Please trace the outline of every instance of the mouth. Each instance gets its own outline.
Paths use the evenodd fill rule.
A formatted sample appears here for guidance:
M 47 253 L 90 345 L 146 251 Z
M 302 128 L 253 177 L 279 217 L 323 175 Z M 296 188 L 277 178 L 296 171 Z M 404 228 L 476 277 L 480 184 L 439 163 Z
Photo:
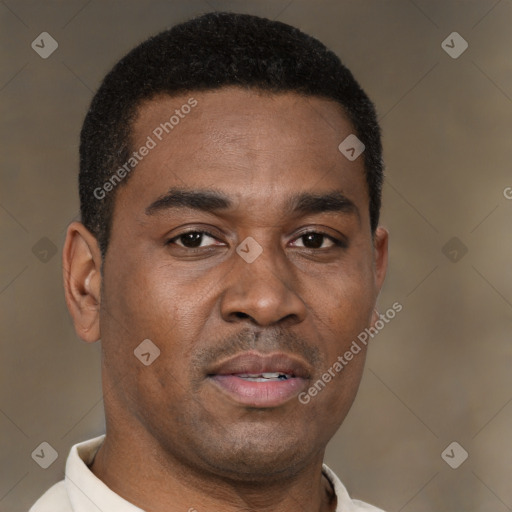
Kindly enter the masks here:
M 236 402 L 242 405 L 258 408 L 265 408 L 278 407 L 291 399 L 306 387 L 311 374 L 310 366 L 304 360 L 283 353 L 265 354 L 254 352 L 245 352 L 219 364 L 210 371 L 207 376 L 210 381 L 219 390 Z

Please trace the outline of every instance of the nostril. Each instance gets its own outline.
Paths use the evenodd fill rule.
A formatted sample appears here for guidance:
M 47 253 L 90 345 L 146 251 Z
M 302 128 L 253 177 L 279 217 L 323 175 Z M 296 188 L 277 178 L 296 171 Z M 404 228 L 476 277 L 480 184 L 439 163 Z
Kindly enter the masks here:
M 238 318 L 242 319 L 249 318 L 251 317 L 247 314 L 242 312 L 236 312 L 235 314 Z

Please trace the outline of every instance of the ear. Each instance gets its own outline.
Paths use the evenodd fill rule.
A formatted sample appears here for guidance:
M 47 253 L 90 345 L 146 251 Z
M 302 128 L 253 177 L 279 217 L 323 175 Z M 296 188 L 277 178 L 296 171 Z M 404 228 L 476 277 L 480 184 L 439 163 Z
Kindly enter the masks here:
M 66 303 L 73 320 L 76 332 L 81 339 L 87 342 L 94 342 L 100 339 L 100 324 L 99 319 L 101 296 L 101 255 L 97 241 L 93 234 L 80 222 L 73 222 L 68 226 L 63 252 L 63 273 Z
M 386 274 L 388 262 L 388 245 L 389 233 L 385 228 L 378 226 L 375 232 L 373 245 L 374 247 L 374 269 L 376 293 L 378 295 L 382 287 Z

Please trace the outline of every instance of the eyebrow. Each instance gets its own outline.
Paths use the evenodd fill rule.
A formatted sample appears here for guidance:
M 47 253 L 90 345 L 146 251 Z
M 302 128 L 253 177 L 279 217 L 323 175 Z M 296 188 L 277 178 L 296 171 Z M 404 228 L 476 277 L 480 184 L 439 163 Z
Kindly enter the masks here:
M 145 210 L 146 215 L 150 216 L 171 209 L 188 208 L 208 212 L 215 212 L 231 208 L 233 204 L 229 197 L 221 192 L 213 190 L 193 190 L 177 188 L 171 188 L 167 193 L 150 204 Z M 335 212 L 352 214 L 360 218 L 360 213 L 354 202 L 338 191 L 324 193 L 300 193 L 289 198 L 285 203 L 285 213 L 290 214 L 313 214 L 327 212 Z

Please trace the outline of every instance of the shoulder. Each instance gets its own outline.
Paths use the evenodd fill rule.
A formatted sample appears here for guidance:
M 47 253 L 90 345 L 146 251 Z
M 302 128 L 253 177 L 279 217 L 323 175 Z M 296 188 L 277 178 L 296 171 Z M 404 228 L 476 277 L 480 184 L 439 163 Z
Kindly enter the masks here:
M 30 509 L 29 512 L 72 512 L 72 506 L 69 500 L 64 481 L 60 481 L 45 492 Z

